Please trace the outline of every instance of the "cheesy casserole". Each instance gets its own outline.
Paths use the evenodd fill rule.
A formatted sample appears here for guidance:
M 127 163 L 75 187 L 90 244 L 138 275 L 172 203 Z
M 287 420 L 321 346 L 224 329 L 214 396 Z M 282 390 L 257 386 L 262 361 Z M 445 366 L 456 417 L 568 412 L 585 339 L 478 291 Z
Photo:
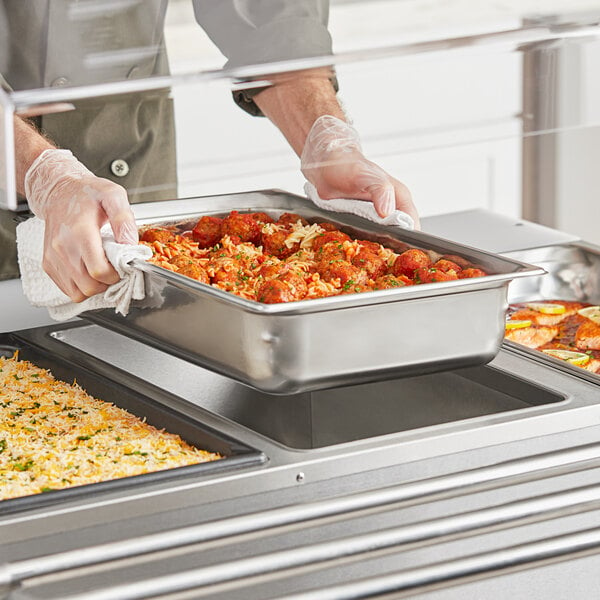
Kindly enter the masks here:
M 75 383 L 69 384 L 56 380 L 49 371 L 39 368 L 27 361 L 19 361 L 15 355 L 11 358 L 0 357 L 0 499 L 12 498 L 183 466 L 220 459 L 220 455 L 192 447 L 178 436 L 158 429 L 113 404 L 93 398 Z

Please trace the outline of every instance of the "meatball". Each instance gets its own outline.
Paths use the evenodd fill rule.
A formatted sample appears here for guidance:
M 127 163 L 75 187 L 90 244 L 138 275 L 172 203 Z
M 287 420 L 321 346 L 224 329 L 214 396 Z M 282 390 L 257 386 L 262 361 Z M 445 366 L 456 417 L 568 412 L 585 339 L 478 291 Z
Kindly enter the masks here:
M 470 278 L 474 278 L 486 276 L 487 274 L 486 272 L 478 268 L 466 268 L 461 271 L 458 275 L 459 279 Z
M 466 259 L 457 255 L 443 255 L 442 259 L 450 261 L 458 265 L 462 269 L 464 269 L 472 267 L 471 263 Z
M 300 300 L 307 294 L 307 286 L 304 280 L 299 276 L 289 271 L 288 273 L 278 278 L 266 281 L 260 285 L 257 291 L 257 298 L 259 302 L 268 303 L 266 304 L 289 302 Z
M 229 235 L 233 238 L 237 236 L 241 242 L 247 242 L 258 243 L 260 239 L 261 227 L 260 223 L 250 214 L 241 214 L 236 211 L 232 211 L 223 221 L 222 226 L 222 235 Z
M 373 290 L 372 286 L 367 285 L 355 284 L 351 282 L 347 282 L 343 287 L 340 294 L 351 294 L 367 292 Z
M 270 261 L 261 266 L 258 272 L 259 276 L 266 280 L 275 278 L 286 273 L 289 269 L 289 267 L 286 263 Z
M 241 277 L 243 273 L 243 266 L 241 262 L 234 260 L 221 260 L 217 259 L 211 259 L 210 265 L 214 270 L 214 274 L 212 277 L 212 282 L 221 284 L 228 288 L 232 288 L 236 284 L 241 283 Z
M 381 245 L 375 242 L 374 242 L 367 240 L 358 240 L 358 241 L 362 249 L 370 250 L 372 252 L 376 254 L 378 254 L 380 249 L 381 249 Z
M 384 260 L 380 258 L 377 254 L 367 249 L 362 249 L 352 258 L 352 264 L 364 270 L 372 280 L 382 276 L 386 273 L 387 266 Z
M 386 274 L 376 279 L 374 290 L 389 289 L 403 287 L 409 285 L 413 285 L 413 281 L 407 277 L 402 275 L 398 276 L 395 276 L 391 274 Z
M 308 291 L 308 287 L 306 282 L 303 276 L 293 271 L 289 270 L 277 278 L 282 281 L 283 281 L 290 287 L 292 292 L 294 295 L 296 300 L 299 300 L 305 297 Z
M 461 267 L 456 263 L 452 261 L 445 259 L 441 259 L 432 265 L 432 267 L 445 272 L 449 272 L 452 271 L 458 274 L 461 270 Z
M 257 212 L 255 213 L 250 213 L 250 216 L 260 223 L 260 224 L 273 223 L 275 222 L 274 219 L 264 212 Z
M 417 269 L 430 267 L 431 261 L 429 257 L 424 251 L 417 249 L 409 249 L 398 256 L 395 261 L 391 269 L 391 273 L 396 276 L 400 275 L 404 275 L 411 278 Z
M 324 233 L 319 235 L 314 239 L 312 247 L 314 251 L 318 251 L 324 245 L 332 242 L 336 242 L 341 245 L 345 241 L 349 241 L 351 238 L 346 234 L 338 230 L 333 231 L 328 231 Z
M 277 222 L 279 224 L 287 227 L 296 224 L 299 220 L 303 226 L 309 225 L 308 221 L 299 215 L 294 213 L 290 213 L 284 212 L 279 218 Z
M 342 286 L 363 285 L 367 282 L 368 276 L 366 272 L 353 265 L 347 261 L 335 261 L 322 266 L 324 267 L 318 272 L 324 281 L 330 281 L 334 279 L 339 279 Z
M 184 254 L 180 254 L 169 260 L 170 264 L 178 268 L 178 269 L 187 265 L 194 262 L 190 256 Z
M 217 217 L 203 216 L 198 221 L 192 231 L 192 239 L 198 243 L 198 247 L 202 249 L 209 248 L 217 244 L 220 240 L 222 236 L 222 228 L 223 220 Z
M 437 269 L 425 267 L 421 267 L 416 270 L 414 275 L 415 283 L 427 283 L 449 281 L 458 279 L 457 275 L 454 271 L 445 272 Z
M 315 251 L 315 260 L 323 262 L 328 262 L 336 260 L 345 260 L 346 256 L 345 252 L 342 246 L 339 242 L 329 242 L 320 247 L 316 253 Z
M 206 284 L 210 283 L 209 277 L 207 273 L 201 266 L 196 263 L 189 261 L 188 263 L 178 267 L 178 273 L 186 276 Z
M 337 231 L 339 227 L 338 225 L 332 223 L 326 222 L 321 222 L 317 224 L 324 230 L 327 231 Z
M 163 228 L 150 228 L 152 229 L 147 229 L 141 233 L 140 240 L 146 242 L 151 243 L 157 241 L 162 243 L 166 243 L 175 240 L 175 234 L 171 231 L 167 229 Z
M 289 257 L 300 249 L 300 242 L 295 242 L 290 248 L 284 243 L 290 232 L 287 230 L 281 230 L 270 233 L 263 233 L 261 236 L 261 241 L 264 253 L 269 254 L 281 259 Z

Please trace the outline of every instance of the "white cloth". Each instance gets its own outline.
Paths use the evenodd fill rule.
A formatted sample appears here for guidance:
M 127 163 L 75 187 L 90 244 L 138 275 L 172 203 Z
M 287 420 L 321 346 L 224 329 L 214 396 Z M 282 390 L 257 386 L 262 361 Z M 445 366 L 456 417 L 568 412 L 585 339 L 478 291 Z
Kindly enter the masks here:
M 377 213 L 372 203 L 364 200 L 344 199 L 338 199 L 324 200 L 320 198 L 314 185 L 309 182 L 305 182 L 304 188 L 306 195 L 315 205 L 324 210 L 328 211 L 353 214 L 382 225 L 399 227 L 405 229 L 414 229 L 414 221 L 411 216 L 401 210 L 396 210 L 391 214 L 384 218 L 380 217 Z
M 44 271 L 42 265 L 45 222 L 35 217 L 17 225 L 17 242 L 18 258 L 23 288 L 25 294 L 33 306 L 47 307 L 50 315 L 55 320 L 62 321 L 70 319 L 85 311 L 108 308 L 113 308 L 119 313 L 126 315 L 132 300 L 142 300 L 145 296 L 143 272 L 130 264 L 133 259 L 147 260 L 152 254 L 151 248 L 141 245 L 127 245 L 116 243 L 109 224 L 101 229 L 104 250 L 108 259 L 121 277 L 120 281 L 112 285 L 103 293 L 89 298 L 80 303 L 74 303 L 58 287 Z

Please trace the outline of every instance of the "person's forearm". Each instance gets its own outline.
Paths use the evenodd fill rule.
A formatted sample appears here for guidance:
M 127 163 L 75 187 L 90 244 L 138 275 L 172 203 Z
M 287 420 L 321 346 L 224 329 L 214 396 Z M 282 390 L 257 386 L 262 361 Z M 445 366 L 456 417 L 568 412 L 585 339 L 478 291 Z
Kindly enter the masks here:
M 329 79 L 329 71 L 320 70 L 307 73 L 291 73 L 284 76 L 277 76 L 273 85 L 254 97 L 256 103 L 264 114 L 279 128 L 293 149 L 300 157 L 307 136 L 315 120 L 323 115 L 331 115 L 346 121 L 346 117 L 336 97 L 336 93 Z
M 19 117 L 14 117 L 15 147 L 16 179 L 17 192 L 23 196 L 25 192 L 24 179 L 29 167 L 42 152 L 55 147 L 33 127 Z

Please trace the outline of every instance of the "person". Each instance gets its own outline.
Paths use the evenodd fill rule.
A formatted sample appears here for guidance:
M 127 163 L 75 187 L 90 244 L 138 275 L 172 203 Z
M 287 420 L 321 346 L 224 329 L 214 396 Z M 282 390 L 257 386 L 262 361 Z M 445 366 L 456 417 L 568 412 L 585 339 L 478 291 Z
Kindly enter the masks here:
M 137 228 L 128 200 L 154 200 L 172 196 L 175 168 L 172 110 L 167 90 L 153 94 L 101 99 L 78 103 L 73 115 L 44 115 L 35 125 L 15 116 L 16 179 L 18 192 L 26 197 L 32 211 L 46 222 L 43 269 L 75 303 L 102 292 L 119 278 L 104 254 L 98 230 L 109 221 L 118 242 L 137 243 Z M 93 2 L 78 3 L 67 0 L 5 0 L 0 17 L 0 33 L 10 34 L 9 60 L 0 62 L 0 70 L 13 88 L 41 87 L 45 85 L 79 84 L 168 73 L 162 28 L 166 7 L 166 0 L 119 3 L 109 16 Z M 321 68 L 271 76 L 272 85 L 237 94 L 236 102 L 249 113 L 266 116 L 277 126 L 301 161 L 301 169 L 323 199 L 350 197 L 372 202 L 381 217 L 399 208 L 419 220 L 408 188 L 364 156 L 356 130 L 352 128 L 337 98 L 335 81 L 330 69 Z M 229 67 L 330 54 L 333 48 L 327 27 L 328 7 L 326 0 L 218 0 L 194 0 L 195 18 L 227 58 Z M 6 267 L 7 242 L 12 245 L 5 215 L 0 226 L 4 257 L 2 263 Z M 131 48 L 150 48 L 133 67 L 123 58 L 136 53 Z M 111 66 L 102 61 L 89 61 L 98 54 L 122 58 Z M 53 45 L 52 31 L 69 31 L 67 39 Z M 33 44 L 39 55 L 26 43 L 46 39 L 46 46 Z M 14 276 L 14 261 L 3 271 Z M 130 199 L 121 182 L 128 184 Z M 86 67 L 99 63 L 98 71 Z

